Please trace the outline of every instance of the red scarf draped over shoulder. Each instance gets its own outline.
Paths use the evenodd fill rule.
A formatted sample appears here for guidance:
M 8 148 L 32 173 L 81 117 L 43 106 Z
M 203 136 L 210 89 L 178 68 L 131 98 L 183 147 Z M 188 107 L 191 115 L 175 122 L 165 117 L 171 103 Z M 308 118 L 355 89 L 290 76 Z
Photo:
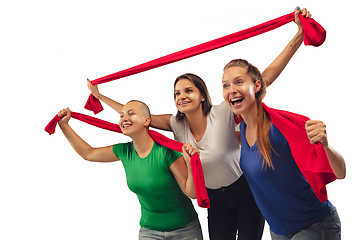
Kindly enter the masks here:
M 326 201 L 328 199 L 327 195 L 326 184 L 327 184 L 337 179 L 336 175 L 331 165 L 325 149 L 320 143 L 311 144 L 308 138 L 305 128 L 305 124 L 309 119 L 308 117 L 287 111 L 270 108 L 263 103 L 263 107 L 270 118 L 273 125 L 275 125 L 284 136 L 289 143 L 291 152 L 299 169 L 308 182 L 318 199 L 322 202 Z M 237 123 L 241 123 L 242 119 L 239 115 L 236 119 Z
M 191 166 L 196 195 L 198 204 L 200 207 L 209 208 L 210 206 L 210 202 L 207 194 L 202 166 L 198 154 L 191 157 Z M 122 132 L 118 124 L 111 123 L 100 119 L 85 115 L 80 113 L 72 112 L 71 114 L 72 118 L 74 118 L 100 128 L 120 133 Z M 162 145 L 175 151 L 182 152 L 183 143 L 170 139 L 163 135 L 153 130 L 149 130 L 149 133 L 153 140 Z M 61 118 L 56 115 L 47 125 L 44 130 L 50 134 L 54 133 L 58 122 Z

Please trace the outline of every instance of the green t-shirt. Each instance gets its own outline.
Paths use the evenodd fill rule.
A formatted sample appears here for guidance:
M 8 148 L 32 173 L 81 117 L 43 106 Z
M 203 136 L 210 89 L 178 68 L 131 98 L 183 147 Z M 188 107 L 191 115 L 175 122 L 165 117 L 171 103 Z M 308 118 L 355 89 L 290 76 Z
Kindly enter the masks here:
M 189 224 L 197 218 L 197 214 L 190 199 L 183 193 L 169 168 L 181 155 L 180 153 L 167 148 L 155 142 L 151 151 L 148 156 L 144 158 L 140 158 L 137 154 L 134 148 L 133 142 L 117 144 L 113 146 L 113 153 L 122 161 L 126 174 L 128 188 L 137 195 L 141 206 L 141 215 L 140 226 L 149 229 L 159 231 L 169 231 L 180 228 Z

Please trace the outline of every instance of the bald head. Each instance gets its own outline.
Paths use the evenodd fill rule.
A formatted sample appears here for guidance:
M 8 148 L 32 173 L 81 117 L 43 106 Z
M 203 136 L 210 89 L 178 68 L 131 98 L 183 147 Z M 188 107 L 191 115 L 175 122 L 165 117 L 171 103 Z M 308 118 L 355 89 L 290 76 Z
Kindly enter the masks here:
M 143 102 L 138 100 L 132 100 L 128 102 L 125 104 L 132 103 L 136 103 L 136 104 L 139 108 L 145 118 L 149 117 L 151 120 L 151 115 L 149 107 Z

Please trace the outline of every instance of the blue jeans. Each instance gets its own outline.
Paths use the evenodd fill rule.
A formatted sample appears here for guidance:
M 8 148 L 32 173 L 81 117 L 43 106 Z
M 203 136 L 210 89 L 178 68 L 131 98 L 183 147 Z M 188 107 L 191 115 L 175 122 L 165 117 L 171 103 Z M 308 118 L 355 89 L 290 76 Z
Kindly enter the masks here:
M 313 224 L 309 227 L 298 232 L 294 234 L 288 235 L 277 235 L 271 231 L 272 240 L 290 240 L 288 239 L 295 240 L 341 240 L 341 223 L 335 206 L 332 211 L 328 214 L 320 221 Z
M 170 231 L 157 231 L 144 228 L 140 228 L 139 236 L 139 240 L 203 240 L 202 232 L 199 220 L 197 219 L 195 220 L 189 224 L 181 228 Z

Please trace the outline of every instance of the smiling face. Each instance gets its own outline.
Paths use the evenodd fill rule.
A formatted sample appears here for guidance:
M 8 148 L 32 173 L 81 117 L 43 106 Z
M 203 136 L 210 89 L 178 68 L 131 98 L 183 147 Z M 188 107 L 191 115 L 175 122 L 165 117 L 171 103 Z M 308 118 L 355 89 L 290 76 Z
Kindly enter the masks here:
M 260 79 L 254 82 L 248 74 L 246 68 L 234 66 L 229 68 L 225 70 L 222 81 L 223 89 L 223 95 L 224 99 L 230 107 L 235 114 L 245 114 L 253 108 L 256 104 L 256 92 L 260 91 L 261 85 Z
M 122 108 L 122 110 L 120 114 L 120 118 L 119 125 L 124 135 L 130 136 L 143 130 L 146 129 L 146 131 L 150 123 L 150 117 L 143 113 L 146 113 L 146 106 L 144 106 L 142 102 L 133 101 L 128 103 Z
M 194 83 L 187 79 L 181 79 L 176 83 L 174 91 L 175 101 L 176 106 L 180 112 L 185 114 L 189 114 L 193 111 L 198 111 L 198 110 L 202 111 L 202 103 L 204 100 L 204 98 L 197 87 L 194 84 Z

